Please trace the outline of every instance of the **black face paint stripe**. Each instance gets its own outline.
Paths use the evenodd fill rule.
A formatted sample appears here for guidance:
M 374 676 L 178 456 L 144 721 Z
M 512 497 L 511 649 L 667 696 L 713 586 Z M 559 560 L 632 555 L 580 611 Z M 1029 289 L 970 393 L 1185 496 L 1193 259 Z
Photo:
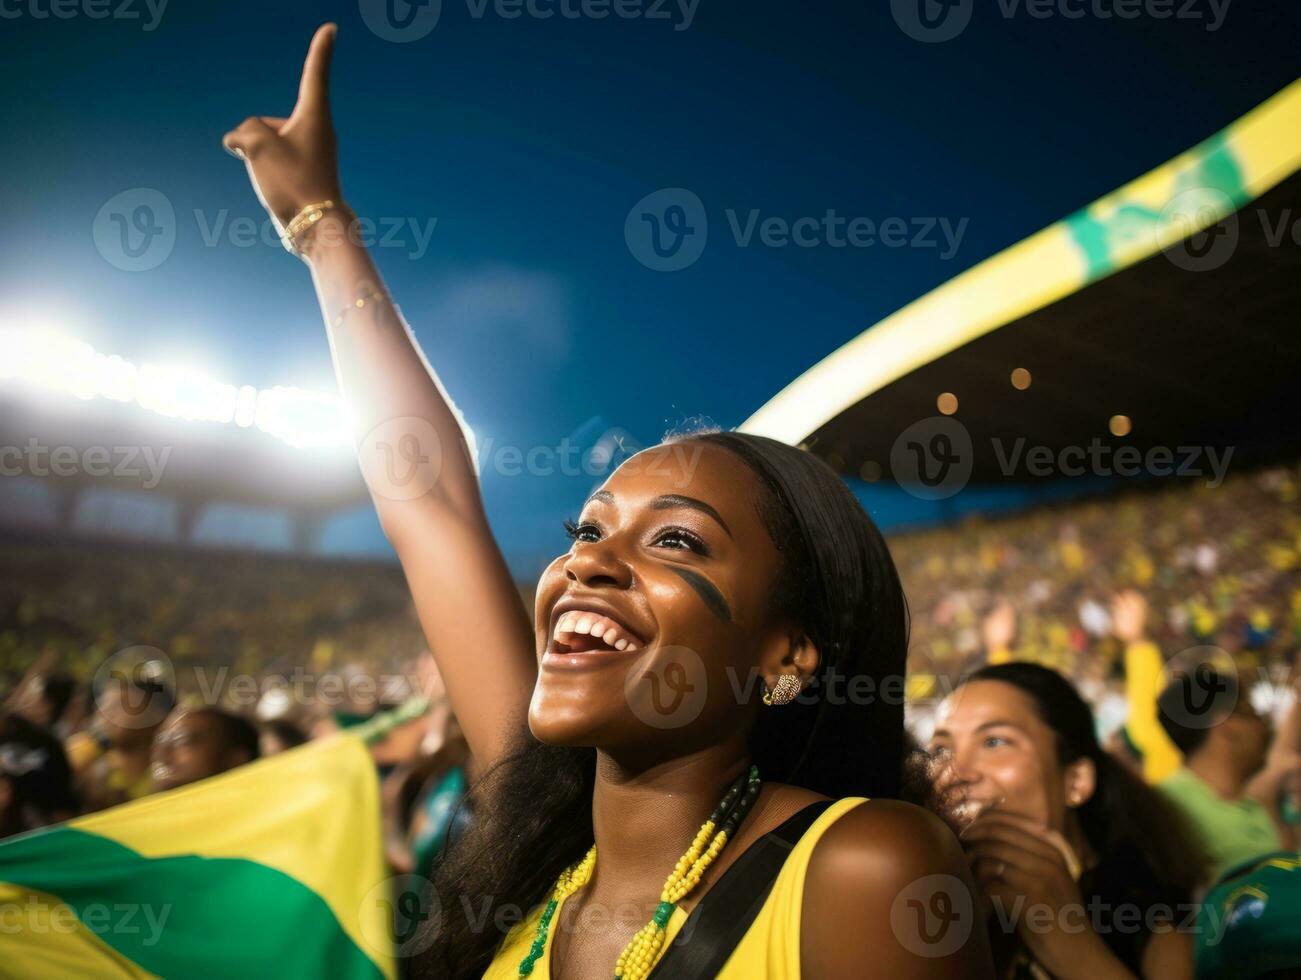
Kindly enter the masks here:
M 725 622 L 731 622 L 731 616 L 730 607 L 721 593 L 713 584 L 694 570 L 673 565 L 668 567 L 688 584 L 694 590 L 713 613 Z

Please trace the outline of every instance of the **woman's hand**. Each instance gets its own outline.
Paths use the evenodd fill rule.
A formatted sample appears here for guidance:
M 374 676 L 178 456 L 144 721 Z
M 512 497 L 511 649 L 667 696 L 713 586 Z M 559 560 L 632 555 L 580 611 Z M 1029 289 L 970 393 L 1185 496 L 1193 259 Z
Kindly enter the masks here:
M 1148 610 L 1147 601 L 1141 592 L 1133 589 L 1119 591 L 1112 599 L 1111 613 L 1114 633 L 1126 645 L 1138 643 L 1144 639 Z
M 982 622 L 982 636 L 986 652 L 1003 651 L 1010 650 L 1015 637 L 1017 621 L 1016 611 L 1012 603 L 1004 599 L 1000 601 Z
M 224 136 L 223 144 L 227 150 L 245 161 L 251 181 L 260 200 L 280 228 L 306 205 L 326 200 L 342 203 L 337 163 L 336 141 L 330 113 L 328 88 L 330 64 L 337 27 L 326 23 L 314 34 L 303 69 L 297 102 L 289 118 L 251 116 Z
M 1026 818 L 998 810 L 985 811 L 960 834 L 980 893 L 996 924 L 1012 923 L 1033 957 L 1053 975 L 1060 978 L 1130 976 L 1093 929 L 1078 886 L 1069 866 L 1074 853 L 1062 835 Z

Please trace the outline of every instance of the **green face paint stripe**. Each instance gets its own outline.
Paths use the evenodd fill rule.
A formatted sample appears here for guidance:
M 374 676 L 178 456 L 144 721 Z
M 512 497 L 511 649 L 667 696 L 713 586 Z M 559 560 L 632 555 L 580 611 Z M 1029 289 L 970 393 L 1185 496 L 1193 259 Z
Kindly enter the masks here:
M 731 622 L 731 616 L 730 607 L 721 593 L 713 583 L 693 570 L 673 565 L 666 566 L 685 581 L 699 596 L 712 612 L 725 622 Z
M 189 855 L 149 858 L 107 837 L 66 827 L 9 840 L 0 845 L 0 881 L 59 897 L 101 941 L 150 972 L 165 977 L 186 975 L 199 963 L 211 963 L 220 975 L 262 975 L 273 962 L 278 980 L 307 980 L 327 976 L 361 980 L 383 980 L 382 971 L 344 930 L 325 901 L 316 892 L 282 872 L 250 860 Z M 130 923 L 116 910 L 133 909 Z

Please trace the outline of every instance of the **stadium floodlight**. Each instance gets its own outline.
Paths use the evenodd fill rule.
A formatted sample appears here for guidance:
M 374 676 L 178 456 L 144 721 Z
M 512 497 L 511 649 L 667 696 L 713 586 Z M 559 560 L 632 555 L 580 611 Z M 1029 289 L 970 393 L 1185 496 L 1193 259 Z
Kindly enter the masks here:
M 278 386 L 265 390 L 222 382 L 193 369 L 151 364 L 136 365 L 120 356 L 98 353 L 91 345 L 46 328 L 0 330 L 0 382 L 7 388 L 55 392 L 88 401 L 97 398 L 133 403 L 156 414 L 178 419 L 257 428 L 294 448 L 323 448 L 350 445 L 349 426 L 339 397 L 290 386 Z
M 255 423 L 258 428 L 297 448 L 314 448 L 349 443 L 349 430 L 340 400 L 336 397 L 294 387 L 277 386 L 258 392 Z

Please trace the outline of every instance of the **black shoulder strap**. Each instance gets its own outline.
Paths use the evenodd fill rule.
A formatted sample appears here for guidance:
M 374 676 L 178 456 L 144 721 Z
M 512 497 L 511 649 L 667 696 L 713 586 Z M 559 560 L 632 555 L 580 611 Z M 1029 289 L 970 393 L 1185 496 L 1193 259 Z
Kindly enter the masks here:
M 789 853 L 802 836 L 833 801 L 825 800 L 806 806 L 748 848 L 726 871 L 701 899 L 650 975 L 656 980 L 706 980 L 717 975 L 762 908 Z

